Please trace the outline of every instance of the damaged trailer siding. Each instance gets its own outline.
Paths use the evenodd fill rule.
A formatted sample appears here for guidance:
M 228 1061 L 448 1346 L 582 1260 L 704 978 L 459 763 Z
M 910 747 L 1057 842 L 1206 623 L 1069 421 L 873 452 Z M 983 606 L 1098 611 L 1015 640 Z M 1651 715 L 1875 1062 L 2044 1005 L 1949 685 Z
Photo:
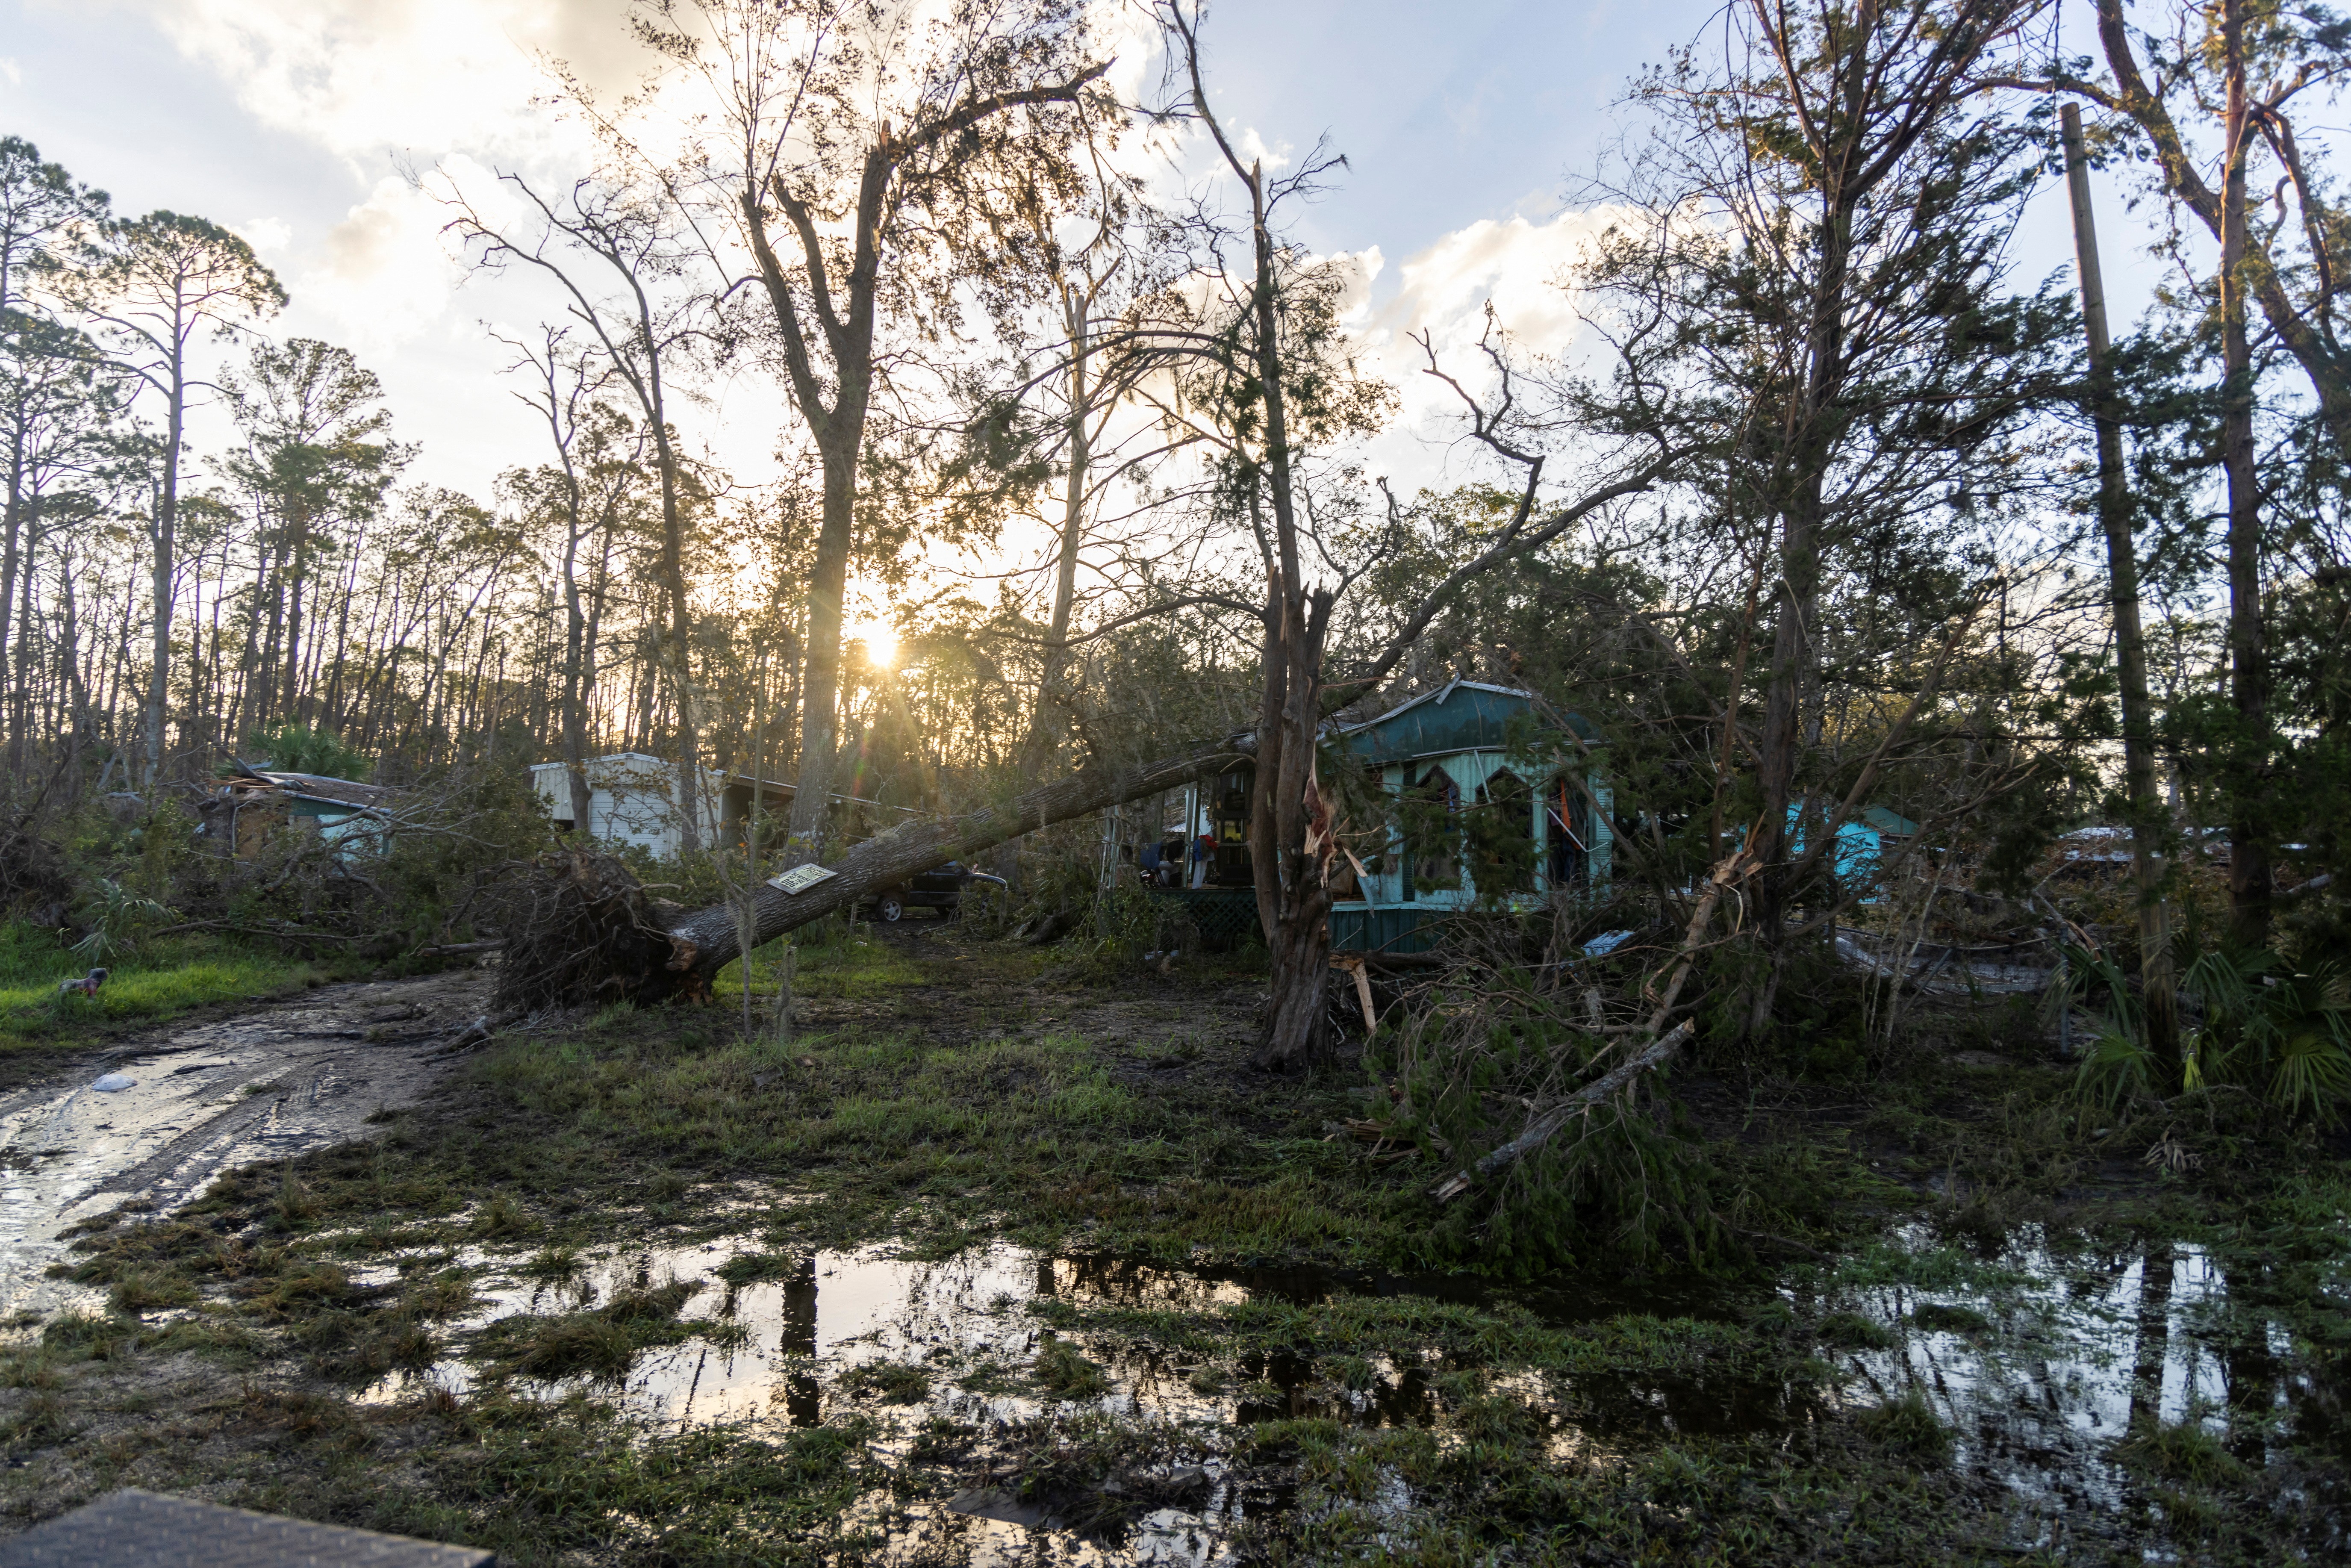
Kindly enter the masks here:
M 260 769 L 237 762 L 239 770 L 200 805 L 196 835 L 237 859 L 253 859 L 263 853 L 273 838 L 286 831 L 315 832 L 345 854 L 373 839 L 389 819 L 389 805 L 400 792 L 391 788 L 319 775 Z

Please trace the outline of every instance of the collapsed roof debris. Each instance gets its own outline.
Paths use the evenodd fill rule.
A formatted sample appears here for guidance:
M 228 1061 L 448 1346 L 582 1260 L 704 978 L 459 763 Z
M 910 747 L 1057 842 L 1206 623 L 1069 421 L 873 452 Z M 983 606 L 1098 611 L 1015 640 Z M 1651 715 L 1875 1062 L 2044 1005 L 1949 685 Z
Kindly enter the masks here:
M 340 845 L 391 820 L 390 807 L 402 792 L 395 788 L 303 772 L 265 770 L 236 760 L 235 776 L 223 779 L 219 789 L 200 804 L 197 836 L 225 847 L 224 852 L 241 859 L 255 858 L 275 834 L 282 831 L 312 831 Z

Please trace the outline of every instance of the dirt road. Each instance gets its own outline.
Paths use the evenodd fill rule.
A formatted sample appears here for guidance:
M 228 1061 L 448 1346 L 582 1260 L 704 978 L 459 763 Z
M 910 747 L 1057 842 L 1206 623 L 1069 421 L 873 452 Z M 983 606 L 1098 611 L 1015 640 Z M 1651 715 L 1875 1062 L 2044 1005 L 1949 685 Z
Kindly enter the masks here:
M 136 1199 L 165 1211 L 194 1197 L 223 1169 L 363 1136 L 375 1113 L 415 1101 L 455 1063 L 435 1048 L 476 1014 L 486 989 L 484 976 L 465 974 L 331 987 L 231 1019 L 192 1027 L 160 1040 L 85 1057 L 69 1078 L 0 1097 L 0 1315 L 54 1309 L 87 1292 L 44 1276 L 62 1252 L 61 1232 L 82 1218 Z M 94 1086 L 120 1077 L 131 1082 L 109 1092 Z

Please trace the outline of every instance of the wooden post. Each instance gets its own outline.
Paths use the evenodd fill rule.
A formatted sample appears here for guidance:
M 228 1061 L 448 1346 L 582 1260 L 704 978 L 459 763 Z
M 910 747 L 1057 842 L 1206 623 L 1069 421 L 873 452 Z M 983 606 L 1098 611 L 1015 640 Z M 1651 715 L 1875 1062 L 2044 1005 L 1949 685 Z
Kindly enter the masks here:
M 797 945 L 787 936 L 779 964 L 779 985 L 776 1016 L 776 1031 L 780 1043 L 788 1049 L 791 1040 L 791 1009 L 797 966 Z
M 755 657 L 753 673 L 754 712 L 751 797 L 746 821 L 744 853 L 745 891 L 741 966 L 743 988 L 743 1034 L 747 1041 L 754 1038 L 755 946 L 751 939 L 750 890 L 759 878 L 758 853 L 764 786 L 765 717 L 763 658 Z
M 2079 106 L 2070 102 L 2061 106 L 2061 120 L 2090 366 L 2090 400 L 2099 465 L 2098 509 L 2108 560 L 2123 719 L 2126 788 L 2130 817 L 2148 1047 L 2167 1065 L 2179 1061 L 2176 980 L 2168 943 L 2162 857 L 2163 825 L 2155 774 L 2152 709 L 2148 694 L 2137 567 L 2114 387 L 2110 339 Z

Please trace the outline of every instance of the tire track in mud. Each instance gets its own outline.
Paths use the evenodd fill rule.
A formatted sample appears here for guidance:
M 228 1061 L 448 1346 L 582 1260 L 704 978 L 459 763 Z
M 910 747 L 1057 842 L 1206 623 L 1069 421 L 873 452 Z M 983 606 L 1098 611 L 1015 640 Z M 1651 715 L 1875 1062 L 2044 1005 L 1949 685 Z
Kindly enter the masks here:
M 63 1233 L 78 1220 L 126 1201 L 143 1201 L 166 1213 L 197 1196 L 221 1171 L 258 1161 L 282 1161 L 308 1150 L 370 1135 L 368 1117 L 417 1101 L 455 1065 L 434 1048 L 473 1015 L 485 984 L 480 977 L 437 977 L 327 988 L 292 1003 L 193 1028 L 154 1042 L 83 1059 L 70 1078 L 0 1097 L 0 1315 L 54 1309 L 89 1293 L 45 1275 L 65 1251 Z M 130 1078 L 130 1087 L 104 1093 L 93 1086 L 107 1072 Z

